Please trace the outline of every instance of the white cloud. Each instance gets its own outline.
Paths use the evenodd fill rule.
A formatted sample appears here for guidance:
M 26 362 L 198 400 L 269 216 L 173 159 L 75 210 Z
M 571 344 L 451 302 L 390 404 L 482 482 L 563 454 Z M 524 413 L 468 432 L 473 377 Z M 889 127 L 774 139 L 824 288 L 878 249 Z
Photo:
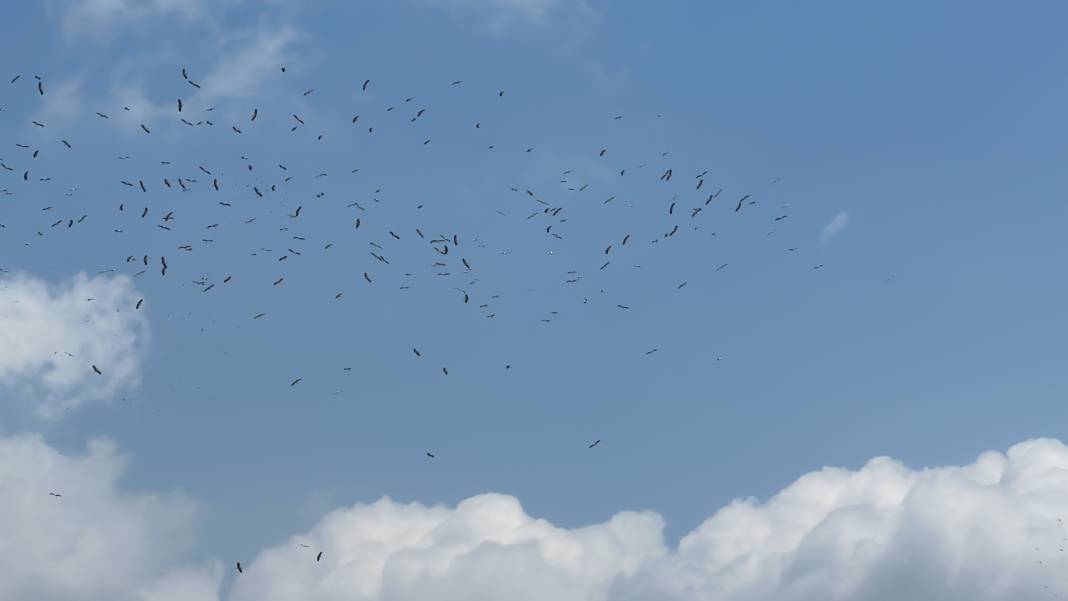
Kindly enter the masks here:
M 61 0 L 63 25 L 65 33 L 75 37 L 88 35 L 97 37 L 113 35 L 120 28 L 136 26 L 152 19 L 177 18 L 187 22 L 197 21 L 206 17 L 206 4 L 204 0 Z
M 828 241 L 845 230 L 849 223 L 850 219 L 847 212 L 843 211 L 837 214 L 823 227 L 821 237 L 824 242 Z
M 181 563 L 195 545 L 196 504 L 180 493 L 164 495 L 127 493 L 119 489 L 118 481 L 128 464 L 111 443 L 100 439 L 89 442 L 85 455 L 64 455 L 47 445 L 38 435 L 24 435 L 0 438 L 0 554 L 0 599 L 30 599 L 56 601 L 207 601 L 217 599 L 221 566 L 170 568 Z M 63 496 L 52 498 L 50 491 Z
M 807 474 L 767 501 L 738 500 L 724 507 L 671 548 L 663 541 L 663 520 L 653 512 L 621 512 L 606 522 L 580 528 L 563 528 L 529 516 L 514 497 L 492 494 L 471 497 L 454 508 L 382 501 L 331 511 L 313 528 L 246 561 L 225 597 L 228 601 L 306 600 L 311 601 L 543 601 L 890 601 L 899 599 L 950 601 L 1035 601 L 1067 593 L 1064 514 L 1068 501 L 1068 446 L 1045 438 L 1017 444 L 1005 454 L 988 452 L 969 465 L 914 470 L 888 458 L 875 458 L 857 471 L 829 468 Z M 32 434 L 0 439 L 0 599 L 155 601 L 218 601 L 223 569 L 232 570 L 234 559 L 189 565 L 196 506 L 183 495 L 129 494 L 116 484 L 127 464 L 110 443 L 94 440 L 82 456 L 63 456 Z
M 570 531 L 528 516 L 513 497 L 489 494 L 466 499 L 455 510 L 382 500 L 370 506 L 360 505 L 328 514 L 312 531 L 260 554 L 235 584 L 232 601 L 304 598 L 309 600 L 362 599 L 455 599 L 574 600 L 598 598 L 605 585 L 620 576 L 634 573 L 643 564 L 666 552 L 660 537 L 662 519 L 653 513 L 621 513 L 606 523 Z M 319 549 L 325 554 L 321 563 L 314 560 Z
M 64 408 L 77 406 L 88 401 L 110 399 L 118 390 L 139 384 L 142 359 L 147 343 L 148 324 L 143 312 L 134 309 L 140 297 L 130 278 L 123 275 L 113 277 L 78 275 L 60 286 L 53 286 L 29 275 L 19 274 L 0 278 L 0 389 L 31 400 L 40 416 L 52 418 L 62 415 Z M 101 370 L 101 376 L 92 371 L 93 364 Z
M 669 551 L 661 535 L 662 519 L 654 513 L 621 513 L 603 524 L 568 530 L 528 516 L 513 497 L 486 494 L 466 500 L 454 509 L 382 501 L 334 511 L 309 532 L 261 553 L 235 582 L 230 601 L 301 599 L 312 601 L 406 601 L 523 599 L 577 601 L 754 601 L 772 599 L 791 601 L 887 601 L 895 599 L 962 601 L 1045 599 L 1049 594 L 1044 585 L 1068 593 L 1062 575 L 1068 561 L 1061 549 L 1068 532 L 1056 519 L 1068 513 L 1068 448 L 1053 440 L 1033 440 L 1013 447 L 1007 454 L 986 453 L 971 465 L 914 471 L 888 458 L 875 458 L 858 471 L 830 468 L 807 474 L 765 503 L 743 499 L 724 507 Z M 322 563 L 313 559 L 318 550 L 324 551 Z

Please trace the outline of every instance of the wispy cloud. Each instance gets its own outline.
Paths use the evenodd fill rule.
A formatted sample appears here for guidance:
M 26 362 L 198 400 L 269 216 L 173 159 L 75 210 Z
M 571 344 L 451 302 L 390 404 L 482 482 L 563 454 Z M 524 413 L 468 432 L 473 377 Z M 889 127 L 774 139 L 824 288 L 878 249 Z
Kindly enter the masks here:
M 821 238 L 823 242 L 827 242 L 841 233 L 847 228 L 850 222 L 850 218 L 847 212 L 843 211 L 835 215 L 822 229 Z
M 269 77 L 280 73 L 280 67 L 288 63 L 292 57 L 290 51 L 294 43 L 301 37 L 295 28 L 286 25 L 275 28 L 260 29 L 249 35 L 240 37 L 221 52 L 221 58 L 201 81 L 203 98 L 209 99 L 252 96 L 259 94 Z
M 140 296 L 127 276 L 89 278 L 83 273 L 57 287 L 28 274 L 0 279 L 0 391 L 7 391 L 9 396 L 31 402 L 38 414 L 47 418 L 61 417 L 65 408 L 72 408 L 89 401 L 108 400 L 120 390 L 139 384 L 142 359 L 147 344 L 148 324 L 143 312 L 134 309 Z M 101 373 L 94 371 L 94 364 Z
M 433 6 L 443 7 L 473 15 L 481 19 L 490 31 L 497 34 L 502 34 L 514 26 L 519 25 L 543 26 L 563 22 L 574 25 L 574 19 L 585 22 L 596 17 L 596 13 L 585 0 L 422 0 Z
M 123 29 L 138 26 L 153 20 L 164 19 L 179 19 L 186 22 L 192 22 L 207 18 L 207 0 L 60 0 L 64 33 L 70 38 L 91 37 L 97 38 L 114 36 Z

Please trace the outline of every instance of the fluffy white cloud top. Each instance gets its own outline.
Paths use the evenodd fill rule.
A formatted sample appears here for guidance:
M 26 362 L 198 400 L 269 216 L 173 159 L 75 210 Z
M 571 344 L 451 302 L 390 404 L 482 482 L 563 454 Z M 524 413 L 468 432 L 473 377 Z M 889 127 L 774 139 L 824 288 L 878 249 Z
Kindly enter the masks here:
M 515 498 L 489 494 L 468 499 L 454 509 L 382 501 L 332 512 L 309 532 L 261 553 L 236 582 L 231 601 L 302 599 L 310 601 L 423 601 L 516 599 L 578 601 L 754 601 L 772 599 L 790 601 L 886 601 L 903 599 L 940 601 L 1027 600 L 1048 598 L 1054 590 L 1067 593 L 1063 547 L 1068 532 L 1057 518 L 1068 515 L 1068 448 L 1054 440 L 1034 440 L 1014 446 L 1006 454 L 987 452 L 971 465 L 914 471 L 889 458 L 876 458 L 857 471 L 829 468 L 807 474 L 767 501 L 739 500 L 720 510 L 670 550 L 662 537 L 662 519 L 654 513 L 620 513 L 605 523 L 577 529 L 564 529 L 526 515 Z
M 196 507 L 183 495 L 130 494 L 117 488 L 125 462 L 106 441 L 91 442 L 85 455 L 65 456 L 30 434 L 0 440 L 0 598 L 58 600 L 227 601 L 487 601 L 491 600 L 628 601 L 899 601 L 1030 601 L 1068 594 L 1065 516 L 1068 511 L 1068 447 L 1055 440 L 1031 440 L 1012 447 L 1006 454 L 987 452 L 969 465 L 914 470 L 888 458 L 875 458 L 857 471 L 828 468 L 805 475 L 768 500 L 740 499 L 720 509 L 673 547 L 663 540 L 663 518 L 652 512 L 622 512 L 603 523 L 580 528 L 562 528 L 528 515 L 514 497 L 492 493 L 469 498 L 453 508 L 383 500 L 331 511 L 309 530 L 252 557 L 188 564 Z M 242 560 L 245 570 L 223 585 L 223 564 L 231 573 L 234 559 Z
M 128 461 L 117 453 L 113 444 L 103 440 L 91 440 L 84 455 L 65 455 L 52 448 L 36 435 L 18 435 L 0 439 L 0 599 L 55 601 L 210 601 L 217 599 L 222 567 L 213 564 L 198 568 L 176 568 L 195 547 L 197 506 L 190 498 L 178 493 L 163 495 L 130 493 L 119 490 L 118 483 Z
M 87 401 L 111 399 L 119 390 L 138 384 L 148 336 L 148 323 L 143 311 L 134 309 L 140 297 L 131 280 L 125 275 L 91 277 L 81 273 L 61 285 L 53 285 L 25 273 L 0 278 L 0 393 L 5 391 L 13 398 L 30 398 L 40 416 L 51 418 L 61 416 L 66 408 L 73 408 Z M 92 369 L 95 364 L 102 373 L 98 374 Z

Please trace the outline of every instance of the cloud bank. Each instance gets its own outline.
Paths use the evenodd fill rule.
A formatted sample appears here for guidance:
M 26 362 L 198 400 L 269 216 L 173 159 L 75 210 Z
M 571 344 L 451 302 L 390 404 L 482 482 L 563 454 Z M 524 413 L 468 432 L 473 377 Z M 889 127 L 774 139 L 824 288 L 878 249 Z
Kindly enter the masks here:
M 1054 440 L 1033 440 L 1012 447 L 1007 454 L 985 453 L 974 464 L 916 471 L 888 458 L 875 458 L 858 471 L 828 468 L 804 476 L 767 501 L 739 500 L 718 511 L 670 550 L 662 537 L 663 519 L 651 512 L 624 512 L 601 524 L 575 529 L 560 528 L 525 514 L 516 498 L 490 494 L 468 499 L 453 509 L 396 503 L 387 499 L 333 512 L 307 533 L 261 553 L 237 582 L 230 597 L 232 601 L 303 599 L 311 601 L 359 600 L 422 601 L 513 599 L 579 601 L 759 601 L 888 601 L 897 599 L 955 601 L 1043 599 L 1065 586 L 1063 542 L 1068 533 L 1058 518 L 1068 513 L 1068 447 Z M 322 562 L 313 560 L 319 550 L 325 551 Z
M 73 408 L 86 402 L 111 399 L 120 390 L 137 385 L 140 381 L 142 359 L 148 339 L 148 322 L 143 312 L 134 309 L 140 297 L 131 280 L 126 275 L 89 277 L 83 273 L 58 286 L 53 286 L 40 279 L 23 274 L 0 278 L 0 392 L 12 397 L 29 399 L 41 417 L 52 418 L 60 416 L 66 408 Z M 94 364 L 102 372 L 98 375 L 93 369 Z
M 969 465 L 914 470 L 888 458 L 875 458 L 856 471 L 828 467 L 805 475 L 768 500 L 742 499 L 723 507 L 672 547 L 663 538 L 664 519 L 652 512 L 623 512 L 602 523 L 579 528 L 562 528 L 527 514 L 516 498 L 498 494 L 478 495 L 449 508 L 383 500 L 331 511 L 309 530 L 252 557 L 188 563 L 196 506 L 182 494 L 158 495 L 123 492 L 117 484 L 126 462 L 107 441 L 91 441 L 85 455 L 63 456 L 36 436 L 22 435 L 0 440 L 0 569 L 0 598 L 65 600 L 226 601 L 445 601 L 534 600 L 587 601 L 892 601 L 1029 601 L 1067 594 L 1064 517 L 1068 506 L 1068 446 L 1051 439 L 1032 440 L 1013 446 L 1006 454 L 987 452 Z M 246 568 L 223 585 L 223 564 L 230 573 L 236 559 Z

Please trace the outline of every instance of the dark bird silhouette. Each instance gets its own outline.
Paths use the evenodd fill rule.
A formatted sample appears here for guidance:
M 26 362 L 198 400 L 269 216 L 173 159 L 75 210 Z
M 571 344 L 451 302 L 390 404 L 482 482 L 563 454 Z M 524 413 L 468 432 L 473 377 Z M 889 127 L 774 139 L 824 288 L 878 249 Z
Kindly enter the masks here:
M 317 563 L 318 562 L 320 561 L 323 554 L 323 552 L 321 551 L 317 554 L 316 559 Z
M 243 573 L 243 571 L 240 561 L 236 562 L 236 568 L 238 573 Z
M 290 385 L 292 387 L 302 381 L 302 378 L 298 378 L 294 380 L 293 380 Z
M 427 453 L 426 451 L 426 456 L 430 458 L 435 458 L 435 455 L 432 453 L 428 451 Z
M 602 441 L 599 439 L 592 443 L 593 444 L 588 445 L 588 448 L 591 449 L 597 446 Z
M 91 366 L 94 372 L 98 375 L 102 375 L 102 373 L 100 369 L 95 365 L 93 365 Z
M 371 81 L 372 80 L 368 79 L 364 81 L 362 85 L 362 89 L 364 92 L 368 88 L 369 84 Z

